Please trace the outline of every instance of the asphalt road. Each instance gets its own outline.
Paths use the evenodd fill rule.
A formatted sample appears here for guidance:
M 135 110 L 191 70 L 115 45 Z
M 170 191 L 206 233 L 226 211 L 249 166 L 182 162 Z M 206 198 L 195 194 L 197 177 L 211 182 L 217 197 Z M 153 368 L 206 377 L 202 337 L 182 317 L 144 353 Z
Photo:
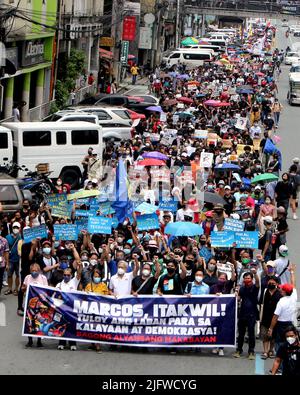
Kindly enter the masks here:
M 210 349 L 202 349 L 202 353 L 193 351 L 181 351 L 175 355 L 171 355 L 168 351 L 156 349 L 149 352 L 142 349 L 129 350 L 125 348 L 117 350 L 110 350 L 105 345 L 103 354 L 97 354 L 87 350 L 87 344 L 79 344 L 77 352 L 61 351 L 56 350 L 57 341 L 44 340 L 45 348 L 41 349 L 34 348 L 30 349 L 25 348 L 26 338 L 21 337 L 22 319 L 16 315 L 17 299 L 14 295 L 0 297 L 0 301 L 4 302 L 6 307 L 6 327 L 0 327 L 0 374 L 55 374 L 59 375 L 70 374 L 78 375 L 83 374 L 109 375 L 114 374 L 125 375 L 146 374 L 150 376 L 155 374 L 164 375 L 188 374 L 197 375 L 245 375 L 264 374 L 272 365 L 272 360 L 262 361 L 257 353 L 256 361 L 249 361 L 245 356 L 237 360 L 231 357 L 233 349 L 226 349 L 224 357 L 213 356 Z M 288 168 L 294 156 L 300 156 L 300 144 L 298 139 L 300 115 L 300 107 L 290 107 L 286 101 L 288 82 L 288 66 L 283 66 L 279 84 L 279 97 L 284 107 L 278 135 L 282 137 L 280 148 L 283 154 L 284 164 L 284 169 Z M 299 234 L 300 228 L 300 220 L 296 221 L 289 220 L 290 230 L 288 237 L 288 243 L 291 253 L 291 260 L 296 263 L 300 252 Z M 287 45 L 283 32 L 278 32 L 277 46 L 284 49 Z M 137 85 L 130 93 L 147 93 L 147 86 Z M 261 343 L 257 340 L 257 351 L 261 351 Z M 298 264 L 297 274 L 299 286 L 300 273 Z

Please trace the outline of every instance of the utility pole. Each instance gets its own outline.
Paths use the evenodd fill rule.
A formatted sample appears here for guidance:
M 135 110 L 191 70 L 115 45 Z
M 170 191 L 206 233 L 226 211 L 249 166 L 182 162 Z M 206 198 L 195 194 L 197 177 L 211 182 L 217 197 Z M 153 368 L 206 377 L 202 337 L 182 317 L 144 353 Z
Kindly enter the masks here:
M 181 0 L 177 0 L 176 9 L 176 29 L 175 44 L 175 48 L 178 48 L 180 43 L 181 29 L 180 12 Z
M 114 33 L 115 43 L 113 50 L 113 71 L 114 77 L 119 85 L 121 73 L 120 55 L 120 51 L 122 36 L 123 14 L 124 4 L 124 0 L 114 0 L 112 10 L 112 25 Z

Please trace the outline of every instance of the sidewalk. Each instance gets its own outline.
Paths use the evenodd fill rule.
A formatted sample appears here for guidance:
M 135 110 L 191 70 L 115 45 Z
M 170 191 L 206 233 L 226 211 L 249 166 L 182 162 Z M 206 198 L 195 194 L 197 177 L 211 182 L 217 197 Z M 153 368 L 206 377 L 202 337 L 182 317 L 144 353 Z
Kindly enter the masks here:
M 132 85 L 132 80 L 131 76 L 126 78 L 120 83 L 118 90 L 117 89 L 118 94 L 122 94 L 127 92 L 130 91 L 136 91 L 134 90 L 140 91 L 137 93 L 142 93 L 147 94 L 148 92 L 148 81 L 149 83 L 148 77 L 142 77 L 138 76 L 137 80 L 135 85 Z

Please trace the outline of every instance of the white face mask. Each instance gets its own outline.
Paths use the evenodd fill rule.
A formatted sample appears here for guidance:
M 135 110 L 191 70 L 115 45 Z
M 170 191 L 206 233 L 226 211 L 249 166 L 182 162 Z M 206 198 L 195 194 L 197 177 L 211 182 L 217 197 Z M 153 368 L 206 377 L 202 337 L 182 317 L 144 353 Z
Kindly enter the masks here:
M 13 231 L 13 232 L 15 235 L 19 234 L 19 229 L 18 228 L 14 228 Z
M 150 270 L 146 269 L 145 268 L 142 272 L 143 276 L 148 277 L 150 274 Z
M 117 240 L 117 241 L 120 245 L 123 241 L 123 238 L 122 237 L 118 237 Z
M 57 185 L 60 186 L 62 185 L 62 182 L 61 181 L 57 181 Z
M 118 274 L 120 275 L 124 275 L 125 274 L 125 270 L 122 268 L 118 268 Z
M 296 342 L 296 338 L 292 337 L 287 337 L 286 339 L 289 344 L 291 345 L 295 343 Z
M 47 247 L 48 248 L 43 248 L 43 252 L 44 254 L 49 255 L 51 252 L 51 248 Z
M 98 263 L 96 259 L 91 259 L 90 262 L 91 265 L 94 266 L 98 264 L 96 263 Z
M 203 277 L 201 276 L 195 276 L 195 280 L 200 283 L 203 279 Z

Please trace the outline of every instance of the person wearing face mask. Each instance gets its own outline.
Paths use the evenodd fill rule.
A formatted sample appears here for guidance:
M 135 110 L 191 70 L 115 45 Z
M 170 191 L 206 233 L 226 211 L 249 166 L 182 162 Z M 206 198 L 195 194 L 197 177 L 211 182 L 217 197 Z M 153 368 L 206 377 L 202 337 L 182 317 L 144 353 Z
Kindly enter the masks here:
M 217 262 L 215 258 L 213 257 L 207 262 L 206 266 L 205 275 L 203 281 L 210 287 L 216 284 L 218 280 L 217 277 Z
M 274 347 L 274 338 L 268 336 L 268 329 L 270 326 L 274 312 L 278 302 L 281 297 L 281 294 L 278 288 L 279 278 L 271 274 L 267 277 L 267 281 L 264 288 L 261 292 L 260 303 L 260 335 L 263 342 L 263 352 L 261 356 L 262 359 L 273 358 L 275 353 L 273 351 Z
M 300 377 L 300 347 L 299 334 L 296 328 L 291 325 L 286 328 L 284 335 L 285 341 L 282 346 L 278 350 L 272 367 L 271 374 L 276 375 L 282 364 L 282 376 L 295 377 Z
M 243 274 L 243 284 L 240 288 L 238 292 L 238 298 L 240 302 L 240 308 L 238 318 L 238 332 L 237 349 L 234 355 L 235 358 L 239 358 L 243 352 L 243 347 L 246 330 L 248 330 L 249 341 L 248 342 L 248 360 L 255 360 L 255 325 L 258 318 L 258 310 L 257 306 L 258 302 L 259 284 L 259 278 L 257 274 L 255 269 L 251 269 L 251 272 L 247 272 Z M 255 284 L 253 284 L 253 280 L 255 277 Z
M 207 262 L 212 258 L 212 254 L 211 250 L 212 249 L 207 246 L 207 236 L 204 234 L 200 236 L 199 243 L 200 244 L 199 251 L 199 256 L 205 260 L 205 262 Z
M 83 167 L 83 173 L 82 177 L 83 181 L 87 178 L 89 163 L 90 161 L 93 157 L 93 148 L 91 147 L 89 147 L 88 152 L 88 154 L 86 155 L 81 163 Z
M 3 227 L 2 223 L 0 221 L 0 296 L 1 294 L 3 283 L 3 278 L 6 268 L 9 264 L 9 246 L 7 241 L 6 238 L 1 235 L 1 234 Z
M 12 226 L 12 233 L 6 237 L 9 247 L 9 253 L 8 276 L 8 289 L 5 293 L 5 295 L 9 295 L 13 293 L 14 295 L 18 295 L 19 281 L 19 261 L 20 259 L 18 251 L 18 243 L 22 238 L 20 233 L 21 231 L 21 226 L 19 222 L 14 222 Z M 15 272 L 15 291 L 12 290 L 13 286 L 13 275 Z
M 120 260 L 117 265 L 117 273 L 110 278 L 109 288 L 110 294 L 116 297 L 120 297 L 127 296 L 131 295 L 132 287 L 132 281 L 137 275 L 139 268 L 139 262 L 137 256 L 138 255 L 134 255 L 134 268 L 132 272 L 127 273 L 128 266 L 128 262 L 124 261 L 125 260 Z
M 92 274 L 93 270 L 97 268 L 98 260 L 98 254 L 96 253 L 91 253 L 89 256 L 87 252 L 84 252 L 81 256 L 81 260 L 83 267 L 81 279 L 81 285 L 83 289 L 91 282 L 92 278 Z
M 188 207 L 188 203 L 186 200 L 182 202 L 182 208 L 177 211 L 176 216 L 176 221 L 185 221 L 185 216 L 192 216 L 190 217 L 194 218 L 194 214 L 192 210 Z
M 281 245 L 279 248 L 279 257 L 274 261 L 275 271 L 275 275 L 278 276 L 283 284 L 286 283 L 291 283 L 291 279 L 290 272 L 288 269 L 290 264 L 288 247 L 285 245 Z
M 209 287 L 204 281 L 203 283 L 204 273 L 202 269 L 198 269 L 195 273 L 195 279 L 193 282 L 189 282 L 186 287 L 184 292 L 186 296 L 197 295 L 205 295 L 209 294 Z
M 55 187 L 57 191 L 57 193 L 61 194 L 62 192 L 63 194 L 63 182 L 61 178 L 58 178 L 55 184 Z
M 288 212 L 289 204 L 290 199 L 293 194 L 293 187 L 291 183 L 289 182 L 290 178 L 289 174 L 287 173 L 283 173 L 282 176 L 282 181 L 278 182 L 275 188 L 275 199 L 277 203 L 277 207 L 284 207 L 286 211 L 286 213 Z
M 26 276 L 22 285 L 21 289 L 24 295 L 29 285 L 35 285 L 48 286 L 48 282 L 46 277 L 42 274 L 41 275 L 41 270 L 40 266 L 36 263 L 35 263 L 30 266 L 30 275 Z M 28 348 L 33 346 L 33 339 L 32 337 L 28 337 L 28 342 L 26 345 L 27 349 Z M 37 347 L 43 347 L 43 345 L 41 341 L 41 338 L 37 338 Z
M 181 272 L 180 274 L 176 273 L 177 268 L 178 270 L 178 265 L 173 262 L 168 262 L 166 266 L 167 274 L 162 275 L 160 278 L 157 289 L 157 294 L 161 296 L 166 295 L 183 295 L 183 287 L 186 276 L 186 268 L 181 259 L 180 260 L 180 264 Z
M 216 223 L 213 218 L 213 211 L 207 211 L 203 214 L 205 215 L 205 219 L 201 224 L 205 236 L 208 237 L 210 236 L 212 231 L 214 231 Z
M 264 222 L 265 217 L 269 216 L 273 218 L 274 220 L 276 217 L 276 209 L 274 205 L 272 203 L 271 197 L 267 195 L 264 202 L 260 207 L 260 209 L 257 222 L 258 222 L 259 230 L 261 234 L 264 234 L 265 231 Z
M 59 264 L 57 258 L 53 256 L 52 245 L 50 241 L 47 240 L 42 243 L 42 255 L 41 255 L 37 258 L 37 262 L 40 266 L 44 274 L 47 279 L 49 284 L 50 284 L 51 275 L 53 271 L 59 267 Z
M 26 199 L 23 200 L 22 208 L 20 212 L 21 212 L 21 216 L 23 220 L 25 220 L 29 213 L 30 205 L 29 201 Z
M 297 295 L 295 275 L 295 267 L 294 263 L 289 269 L 291 276 L 291 284 L 283 284 L 279 286 L 282 297 L 277 304 L 272 319 L 268 332 L 269 337 L 274 336 L 275 338 L 275 350 L 277 351 L 281 345 L 284 341 L 284 332 L 288 326 L 293 324 L 296 320 L 297 304 Z
M 154 258 L 155 270 L 155 274 L 151 276 L 152 268 L 152 261 L 150 265 L 150 263 L 144 263 L 143 267 L 142 268 L 141 274 L 135 277 L 132 282 L 132 295 L 136 296 L 141 295 L 152 295 L 154 287 L 161 273 L 161 267 L 158 258 L 156 258 L 158 257 Z

